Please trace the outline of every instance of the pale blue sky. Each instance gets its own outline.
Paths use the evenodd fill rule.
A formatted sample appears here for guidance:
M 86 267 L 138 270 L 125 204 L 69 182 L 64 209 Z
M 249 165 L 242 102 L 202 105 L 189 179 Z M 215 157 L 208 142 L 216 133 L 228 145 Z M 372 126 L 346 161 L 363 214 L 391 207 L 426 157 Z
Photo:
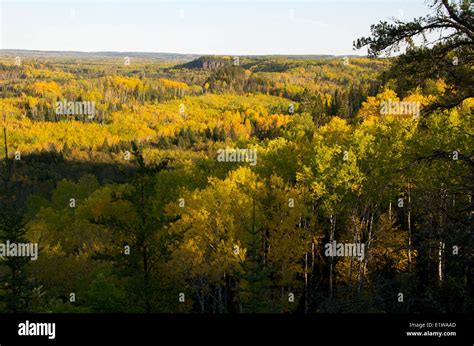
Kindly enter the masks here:
M 0 0 L 1 17 L 0 48 L 10 49 L 143 52 L 245 55 L 250 54 L 334 54 L 338 55 L 365 54 L 367 51 L 352 51 L 352 42 L 358 37 L 369 34 L 371 24 L 394 17 L 411 18 L 426 15 L 428 8 L 424 0 L 359 0 L 308 0 L 304 1 L 274 0 L 187 0 L 182 1 L 144 0 L 94 0 L 48 0 Z

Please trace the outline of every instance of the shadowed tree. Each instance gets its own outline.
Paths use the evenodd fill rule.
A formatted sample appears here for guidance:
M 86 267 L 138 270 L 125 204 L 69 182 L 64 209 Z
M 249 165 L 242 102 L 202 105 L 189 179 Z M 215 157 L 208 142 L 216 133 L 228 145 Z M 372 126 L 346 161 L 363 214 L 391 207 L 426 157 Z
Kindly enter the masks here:
M 466 99 L 474 95 L 474 71 L 471 67 L 474 62 L 474 13 L 469 1 L 462 1 L 454 2 L 446 0 L 434 0 L 431 5 L 432 13 L 407 22 L 395 19 L 391 23 L 383 21 L 371 26 L 372 36 L 357 39 L 354 43 L 356 50 L 367 46 L 369 56 L 376 57 L 383 54 L 388 54 L 399 51 L 405 48 L 405 52 L 396 58 L 388 75 L 396 80 L 397 86 L 397 93 L 402 96 L 409 90 L 425 83 L 431 79 L 443 79 L 447 85 L 447 91 L 443 97 L 425 108 L 425 113 L 438 109 L 448 109 L 458 106 Z
M 27 276 L 26 267 L 31 258 L 18 256 L 16 257 L 0 257 L 0 302 L 4 304 L 4 309 L 8 312 L 27 312 L 33 286 Z M 3 184 L 0 188 L 0 242 L 4 244 L 8 241 L 10 243 L 26 243 L 25 233 L 26 233 L 22 207 L 15 198 L 15 190 L 11 183 L 12 163 L 8 156 L 7 137 L 7 133 L 6 128 L 3 129 L 5 149 L 5 155 L 2 176 Z

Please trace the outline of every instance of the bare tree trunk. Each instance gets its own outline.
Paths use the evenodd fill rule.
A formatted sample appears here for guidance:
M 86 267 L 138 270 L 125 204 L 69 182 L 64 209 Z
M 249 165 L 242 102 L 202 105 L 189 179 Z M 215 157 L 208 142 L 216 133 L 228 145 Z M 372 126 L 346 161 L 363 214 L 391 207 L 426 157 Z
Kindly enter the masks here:
M 4 137 L 5 153 L 5 169 L 3 173 L 3 177 L 5 188 L 7 188 L 8 182 L 10 179 L 11 172 L 10 169 L 10 164 L 8 156 L 7 134 L 6 125 L 5 114 L 4 116 L 4 120 L 5 124 L 3 130 Z
M 441 241 L 439 242 L 438 253 L 438 278 L 440 282 L 443 281 L 443 264 L 444 264 L 443 260 L 443 256 L 445 244 L 445 243 Z
M 308 311 L 308 252 L 306 252 L 305 257 L 305 275 L 304 273 L 305 279 L 305 305 L 304 312 L 307 313 Z
M 439 235 L 438 254 L 438 278 L 439 282 L 442 282 L 443 280 L 444 252 L 444 248 L 445 244 L 443 240 L 443 217 L 440 210 L 439 221 Z M 440 203 L 442 204 L 441 208 L 442 210 L 443 202 Z
M 5 126 L 3 129 L 4 134 L 4 138 L 5 154 L 5 159 L 7 162 L 8 158 L 8 154 L 7 137 L 7 131 Z
M 353 228 L 354 226 L 353 238 L 354 244 L 357 244 L 358 240 L 357 242 L 358 229 L 355 218 L 355 212 L 354 210 L 352 216 Z M 349 271 L 349 285 L 351 288 L 352 290 L 352 275 L 354 264 L 354 257 L 351 257 L 351 261 Z
M 149 293 L 149 278 L 148 257 L 147 248 L 145 244 L 145 246 L 143 246 L 143 272 L 144 276 L 145 292 L 145 304 L 146 312 L 149 313 L 151 312 L 151 307 Z
M 389 207 L 389 219 L 391 222 L 392 218 L 392 200 L 391 202 L 392 194 L 392 189 L 390 186 Z
M 413 272 L 412 271 L 412 250 L 411 252 L 412 244 L 412 240 L 411 219 L 411 186 L 409 182 L 408 187 L 408 207 L 407 205 L 408 211 L 407 215 L 408 221 L 407 219 L 408 227 L 408 257 L 409 273 Z
M 199 286 L 197 289 L 197 295 L 201 310 L 201 313 L 203 313 L 205 312 L 205 308 L 204 295 L 199 292 Z M 201 287 L 203 287 L 204 282 L 203 282 L 202 278 L 200 279 L 201 283 Z
M 372 241 L 373 225 L 374 213 L 372 213 L 370 218 L 369 225 L 368 230 L 369 228 L 367 242 L 367 246 L 365 247 L 364 260 L 364 268 L 363 272 L 364 278 L 366 278 L 368 283 L 369 282 L 368 273 L 369 250 L 370 250 Z M 361 239 L 359 239 L 359 240 L 361 244 Z
M 330 271 L 329 286 L 329 290 L 330 298 L 332 301 L 333 295 L 333 268 L 334 256 L 330 256 Z M 335 216 L 331 215 L 330 218 L 330 245 L 333 246 L 334 236 L 335 236 L 336 218 Z
M 222 297 L 222 287 L 223 286 L 219 285 L 218 290 L 218 309 L 219 313 L 223 313 L 224 311 L 224 307 Z
M 358 285 L 358 294 L 360 294 L 362 288 L 362 284 L 363 280 L 366 276 L 367 269 L 368 263 L 368 258 L 367 254 L 371 244 L 372 232 L 373 219 L 374 215 L 375 214 L 371 213 L 370 216 L 367 221 L 365 227 L 367 231 L 367 245 L 365 250 L 364 259 L 359 259 Z M 362 238 L 361 236 L 358 240 L 358 244 L 362 244 Z

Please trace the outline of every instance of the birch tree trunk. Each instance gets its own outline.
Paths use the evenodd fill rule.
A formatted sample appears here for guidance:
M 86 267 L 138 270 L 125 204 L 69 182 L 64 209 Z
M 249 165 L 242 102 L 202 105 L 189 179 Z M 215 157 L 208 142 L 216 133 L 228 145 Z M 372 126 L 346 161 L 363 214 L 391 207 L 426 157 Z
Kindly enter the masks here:
M 330 258 L 330 271 L 329 286 L 329 290 L 330 298 L 332 301 L 333 295 L 333 269 L 334 257 L 335 253 Z M 330 246 L 333 246 L 334 237 L 335 233 L 336 221 L 336 217 L 332 215 L 330 217 Z

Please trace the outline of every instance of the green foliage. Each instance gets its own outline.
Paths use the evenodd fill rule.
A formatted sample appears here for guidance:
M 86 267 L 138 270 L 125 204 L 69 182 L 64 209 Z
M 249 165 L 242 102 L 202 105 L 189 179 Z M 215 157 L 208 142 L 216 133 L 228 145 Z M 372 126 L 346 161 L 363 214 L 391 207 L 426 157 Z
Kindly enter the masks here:
M 0 240 L 39 242 L 41 250 L 38 261 L 0 259 L 0 310 L 5 311 L 64 312 L 190 312 L 213 313 L 258 312 L 472 312 L 473 242 L 470 232 L 472 205 L 473 96 L 460 79 L 444 74 L 415 74 L 405 62 L 426 51 L 413 50 L 395 60 L 351 58 L 349 65 L 335 57 L 242 57 L 237 67 L 230 57 L 205 57 L 185 64 L 159 64 L 152 60 L 138 61 L 134 70 L 110 65 L 91 65 L 88 61 L 53 59 L 47 64 L 31 61 L 20 68 L 1 58 L 0 73 L 12 75 L 3 88 L 1 103 L 7 136 L 0 149 L 7 154 L 1 165 L 5 189 L 0 196 Z M 381 112 L 384 101 L 419 102 L 425 111 L 459 90 L 467 98 L 447 109 L 433 108 L 421 117 Z M 93 120 L 82 117 L 59 118 L 52 108 L 59 99 L 96 101 L 98 114 Z M 325 244 L 332 241 L 365 244 L 365 257 L 326 257 Z M 257 150 L 256 166 L 246 162 L 218 162 L 217 151 L 226 147 Z M 396 78 L 385 71 L 392 66 L 405 67 Z M 407 302 L 401 305 L 395 298 L 403 291 Z M 376 33 L 396 30 L 382 25 Z M 462 247 L 458 256 L 451 251 L 456 244 Z M 18 150 L 22 160 L 12 160 Z M 76 303 L 68 298 L 75 292 Z

